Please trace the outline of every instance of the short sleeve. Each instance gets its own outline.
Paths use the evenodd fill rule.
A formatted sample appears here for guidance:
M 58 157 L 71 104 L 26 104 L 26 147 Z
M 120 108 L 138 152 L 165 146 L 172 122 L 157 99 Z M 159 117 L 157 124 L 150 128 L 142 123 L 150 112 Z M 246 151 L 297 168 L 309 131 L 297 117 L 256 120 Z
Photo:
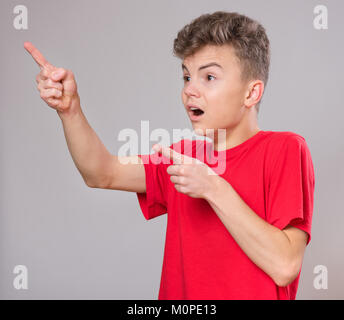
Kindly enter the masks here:
M 311 226 L 313 213 L 314 199 L 314 188 L 315 184 L 313 163 L 309 149 L 304 138 L 298 135 L 288 135 L 284 141 L 281 141 L 281 146 L 275 156 L 276 159 L 272 165 L 270 173 L 267 206 L 267 222 L 277 227 L 282 230 L 288 225 L 298 228 L 306 232 L 308 235 L 307 245 L 310 241 L 311 237 Z
M 155 154 L 138 155 L 142 160 L 144 165 L 146 181 L 146 192 L 142 193 L 137 193 L 137 195 L 140 207 L 143 214 L 146 219 L 149 220 L 164 214 L 167 213 L 167 186 L 166 177 L 167 173 L 164 164 L 161 160 L 161 156 L 159 157 L 158 153 L 153 153 Z

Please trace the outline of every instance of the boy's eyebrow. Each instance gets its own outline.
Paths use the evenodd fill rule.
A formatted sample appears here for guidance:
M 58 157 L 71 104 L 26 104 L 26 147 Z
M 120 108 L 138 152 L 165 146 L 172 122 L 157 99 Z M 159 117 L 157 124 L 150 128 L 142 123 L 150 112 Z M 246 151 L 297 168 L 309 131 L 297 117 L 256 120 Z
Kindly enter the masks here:
M 199 68 L 198 70 L 201 70 L 207 68 L 211 66 L 216 66 L 222 69 L 223 69 L 223 67 L 217 63 L 215 62 L 211 62 L 207 64 L 200 67 Z M 182 67 L 183 71 L 184 69 L 188 71 L 189 72 L 186 66 L 182 63 Z

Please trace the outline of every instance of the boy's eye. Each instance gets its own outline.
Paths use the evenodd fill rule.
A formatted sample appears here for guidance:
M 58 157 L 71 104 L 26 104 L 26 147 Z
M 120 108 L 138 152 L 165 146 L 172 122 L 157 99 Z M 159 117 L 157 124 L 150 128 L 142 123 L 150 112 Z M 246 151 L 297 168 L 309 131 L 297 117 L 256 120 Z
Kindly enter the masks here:
M 188 81 L 188 78 L 191 78 L 188 76 L 183 76 L 183 80 L 186 81 Z M 215 79 L 215 77 L 211 75 L 207 75 L 207 79 L 210 80 L 212 80 L 208 78 L 211 77 Z

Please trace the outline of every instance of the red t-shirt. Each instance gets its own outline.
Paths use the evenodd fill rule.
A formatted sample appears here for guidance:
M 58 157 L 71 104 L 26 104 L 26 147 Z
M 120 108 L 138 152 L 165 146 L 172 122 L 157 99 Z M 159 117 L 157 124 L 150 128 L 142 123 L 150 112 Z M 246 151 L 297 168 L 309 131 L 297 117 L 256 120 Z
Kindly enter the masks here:
M 279 287 L 265 272 L 252 262 L 232 237 L 208 202 L 204 199 L 191 197 L 176 190 L 166 170 L 173 161 L 155 153 L 150 155 L 139 155 L 143 161 L 146 175 L 146 193 L 136 193 L 144 217 L 148 220 L 168 213 L 163 265 L 158 299 L 179 300 L 193 299 L 197 300 L 212 299 L 216 300 L 241 299 L 295 299 L 300 275 L 287 287 Z M 313 209 L 314 181 L 314 170 L 310 152 L 303 137 L 293 132 L 261 131 L 239 145 L 221 152 L 226 152 L 226 170 L 220 176 L 228 181 L 249 207 L 264 220 L 280 229 L 290 225 L 297 227 L 308 233 L 308 245 L 311 235 L 311 225 Z M 197 158 L 198 148 L 204 148 L 207 157 L 200 159 L 211 167 L 219 166 L 211 162 L 208 157 L 219 157 L 219 153 L 212 149 L 212 144 L 205 140 L 192 140 L 184 139 L 169 146 L 179 152 Z

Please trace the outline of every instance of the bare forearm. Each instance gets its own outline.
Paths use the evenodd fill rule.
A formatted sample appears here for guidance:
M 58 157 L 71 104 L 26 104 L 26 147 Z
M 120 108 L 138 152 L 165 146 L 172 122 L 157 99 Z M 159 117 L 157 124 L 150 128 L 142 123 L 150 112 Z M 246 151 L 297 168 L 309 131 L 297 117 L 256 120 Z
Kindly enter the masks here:
M 86 184 L 92 187 L 100 187 L 105 186 L 111 172 L 110 165 L 113 158 L 90 125 L 80 107 L 74 109 L 79 111 L 71 114 L 58 113 L 62 121 L 64 133 L 69 151 L 76 166 L 83 178 Z M 76 103 L 80 104 L 80 99 L 78 98 L 72 103 Z
M 228 182 L 222 178 L 217 176 L 214 179 L 216 185 L 215 192 L 208 194 L 207 200 L 229 232 L 241 248 L 252 261 L 272 278 L 277 284 L 282 285 L 286 282 L 289 277 L 291 268 L 290 264 L 292 260 L 291 246 L 288 237 L 284 232 L 268 223 L 257 215 L 241 198 L 238 194 Z

